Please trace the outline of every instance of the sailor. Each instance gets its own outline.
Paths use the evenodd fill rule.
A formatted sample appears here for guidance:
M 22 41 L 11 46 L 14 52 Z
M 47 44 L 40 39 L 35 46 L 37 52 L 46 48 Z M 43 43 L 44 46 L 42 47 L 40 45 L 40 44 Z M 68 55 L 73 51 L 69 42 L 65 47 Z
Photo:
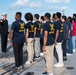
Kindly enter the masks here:
M 7 52 L 7 45 L 8 33 L 8 20 L 5 18 L 7 18 L 7 14 L 5 13 L 2 14 L 2 19 L 0 20 L 1 32 L 1 48 L 2 52 Z
M 15 64 L 17 73 L 18 72 L 22 70 L 23 68 L 23 48 L 25 40 L 25 35 L 24 34 L 25 28 L 25 24 L 23 20 L 21 20 L 22 14 L 21 12 L 17 12 L 15 16 L 16 21 L 13 22 L 11 27 L 10 36 L 10 45 L 14 46 L 13 47 L 14 54 L 15 58 Z

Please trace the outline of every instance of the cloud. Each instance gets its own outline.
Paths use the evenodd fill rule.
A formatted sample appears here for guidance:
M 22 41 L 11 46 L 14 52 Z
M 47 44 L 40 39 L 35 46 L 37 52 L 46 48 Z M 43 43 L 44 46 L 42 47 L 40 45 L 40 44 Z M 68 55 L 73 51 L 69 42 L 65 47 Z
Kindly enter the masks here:
M 61 3 L 62 2 L 67 3 L 71 1 L 72 0 L 45 0 L 46 2 L 55 3 Z
M 33 8 L 31 7 L 39 7 L 43 4 L 39 1 L 37 2 L 31 2 L 29 6 L 29 7 Z
M 52 7 L 48 7 L 48 10 L 55 11 L 53 10 L 58 10 L 59 6 L 50 6 Z
M 27 6 L 29 2 L 29 0 L 17 0 L 17 2 L 13 3 L 12 6 Z
M 66 10 L 70 7 L 64 6 L 63 6 L 62 5 L 61 10 Z
M 18 0 L 12 4 L 10 8 L 11 9 L 16 9 L 20 8 L 18 9 L 28 7 L 32 8 L 36 8 L 41 6 L 42 3 L 39 1 L 32 1 L 32 2 L 29 0 Z
M 52 7 L 48 7 L 48 10 L 52 11 L 61 10 L 66 10 L 70 7 L 64 6 L 60 6 L 62 7 L 56 6 L 50 6 Z
M 45 9 L 40 10 L 42 11 L 46 12 L 44 11 L 50 12 L 48 11 L 52 12 L 51 11 L 57 12 L 55 11 L 62 11 L 63 10 L 65 11 L 70 8 L 67 6 L 60 6 L 62 7 L 58 6 L 50 6 L 52 7 L 48 7 L 47 9 L 43 10 Z
M 17 9 L 28 8 L 39 8 L 38 11 L 41 10 L 42 12 L 45 11 L 58 11 L 59 9 L 59 11 L 63 10 L 67 10 L 69 8 L 67 6 L 63 6 L 59 7 L 61 6 L 55 6 L 57 5 L 53 6 L 55 5 L 51 6 L 48 5 L 48 7 L 43 7 L 43 5 L 41 1 L 39 0 L 32 0 L 34 1 L 30 0 L 18 0 L 12 4 L 10 8 L 11 9 Z M 43 1 L 50 2 L 52 3 L 50 4 L 55 3 L 59 3 L 63 2 L 67 3 L 71 1 L 72 0 L 45 0 Z M 34 10 L 37 11 L 36 9 Z M 46 2 L 46 4 L 47 4 L 47 3 Z M 44 11 L 44 9 L 45 9 L 45 10 Z

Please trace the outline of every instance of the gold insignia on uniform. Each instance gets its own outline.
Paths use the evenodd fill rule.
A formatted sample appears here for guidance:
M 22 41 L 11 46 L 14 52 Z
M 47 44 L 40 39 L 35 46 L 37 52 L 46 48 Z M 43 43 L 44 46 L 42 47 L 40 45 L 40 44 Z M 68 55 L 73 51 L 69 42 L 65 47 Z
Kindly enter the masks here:
M 53 29 L 54 25 L 54 24 L 50 24 L 50 25 Z
M 34 27 L 34 25 L 31 25 L 32 30 Z
M 62 27 L 64 24 L 61 24 Z
M 39 24 L 39 29 L 41 26 L 41 24 Z
M 41 30 L 41 24 L 39 22 L 38 30 Z
M 63 32 L 63 28 L 64 24 L 61 24 L 61 27 L 60 32 Z
M 24 27 L 24 23 L 18 23 L 20 24 L 20 28 L 23 29 Z
M 18 23 L 20 24 L 20 28 L 19 32 L 24 32 L 24 23 Z
M 54 34 L 54 24 L 50 24 L 50 30 L 49 34 Z
M 29 25 L 31 26 L 31 30 L 28 32 L 34 32 L 34 25 Z

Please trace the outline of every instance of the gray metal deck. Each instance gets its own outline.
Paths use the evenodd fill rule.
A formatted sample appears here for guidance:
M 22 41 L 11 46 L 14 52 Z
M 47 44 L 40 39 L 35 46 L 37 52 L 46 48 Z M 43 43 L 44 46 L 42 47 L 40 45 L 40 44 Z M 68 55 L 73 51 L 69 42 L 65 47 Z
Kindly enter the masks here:
M 10 47 L 9 42 L 8 40 L 8 52 L 6 53 L 1 53 L 1 44 L 0 47 L 0 75 L 48 75 L 44 72 L 46 72 L 46 69 L 45 62 L 43 58 L 41 58 L 37 61 L 34 61 L 33 64 L 28 67 L 26 66 L 24 66 L 24 70 L 19 73 L 14 73 L 13 71 L 15 67 L 14 60 L 13 49 L 14 48 Z M 68 60 L 64 62 L 65 64 L 66 65 L 62 68 L 55 68 L 54 66 L 54 75 L 76 75 L 76 51 L 72 56 L 68 56 Z M 23 50 L 24 52 L 24 63 L 25 63 L 27 59 L 26 47 L 25 45 Z M 69 68 L 67 67 L 73 67 L 74 69 L 69 70 L 65 68 Z M 54 57 L 54 65 L 56 63 L 56 59 Z M 30 74 L 31 73 L 33 74 Z

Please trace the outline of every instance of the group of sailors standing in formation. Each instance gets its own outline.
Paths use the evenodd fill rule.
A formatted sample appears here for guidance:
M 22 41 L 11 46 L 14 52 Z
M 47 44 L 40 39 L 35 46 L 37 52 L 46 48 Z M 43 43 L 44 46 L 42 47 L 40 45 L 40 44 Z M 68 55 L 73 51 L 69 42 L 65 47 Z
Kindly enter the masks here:
M 62 16 L 60 12 L 56 12 L 52 17 L 52 22 L 51 19 L 51 15 L 50 13 L 46 13 L 44 14 L 46 15 L 40 17 L 39 15 L 40 14 L 35 14 L 34 17 L 33 16 L 31 13 L 26 13 L 24 17 L 27 22 L 26 24 L 22 19 L 21 20 L 22 14 L 21 12 L 17 12 L 15 16 L 15 20 L 17 20 L 12 23 L 10 34 L 9 36 L 10 38 L 10 45 L 14 47 L 13 48 L 15 59 L 16 71 L 19 71 L 23 69 L 23 47 L 25 42 L 26 44 L 27 51 L 28 55 L 28 58 L 25 64 L 28 65 L 32 64 L 33 62 L 34 61 L 35 61 L 41 57 L 39 56 L 43 56 L 44 54 L 46 66 L 47 72 L 48 75 L 52 75 L 54 74 L 53 72 L 53 55 L 56 51 L 58 56 L 57 63 L 58 61 L 58 63 L 54 65 L 54 67 L 62 67 L 64 66 L 64 62 L 62 62 L 67 60 L 67 55 L 69 55 L 73 54 L 73 50 L 75 53 L 75 47 L 76 31 L 76 14 L 73 15 L 73 18 L 69 17 L 68 18 L 64 15 Z M 2 52 L 7 52 L 6 46 L 7 47 L 8 30 L 8 21 L 6 20 L 7 16 L 8 15 L 4 13 L 3 15 L 2 13 L 2 19 L 0 20 L 1 32 L 1 42 Z M 34 19 L 35 22 L 33 24 L 33 19 Z M 40 22 L 39 20 L 39 16 L 40 18 Z

